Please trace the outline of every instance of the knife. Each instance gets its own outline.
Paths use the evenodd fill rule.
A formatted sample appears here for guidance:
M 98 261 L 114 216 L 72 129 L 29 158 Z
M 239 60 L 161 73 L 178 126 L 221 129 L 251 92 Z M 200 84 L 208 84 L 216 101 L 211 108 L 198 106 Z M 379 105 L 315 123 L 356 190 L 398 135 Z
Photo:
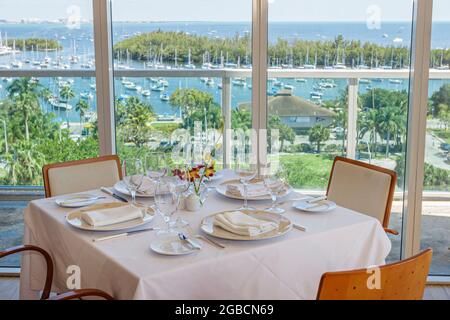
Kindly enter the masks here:
M 159 230 L 159 228 L 146 228 L 148 229 L 137 230 L 131 231 L 124 233 L 108 236 L 97 238 L 95 238 L 91 241 L 95 242 L 98 242 L 113 239 L 123 237 L 144 232 L 151 231 Z
M 123 202 L 128 202 L 128 200 L 120 196 L 108 189 L 104 187 L 101 187 L 101 191 L 110 195 L 116 199 Z
M 306 202 L 309 204 L 317 203 L 322 201 L 327 200 L 327 196 L 318 196 L 320 197 L 316 197 L 308 200 Z

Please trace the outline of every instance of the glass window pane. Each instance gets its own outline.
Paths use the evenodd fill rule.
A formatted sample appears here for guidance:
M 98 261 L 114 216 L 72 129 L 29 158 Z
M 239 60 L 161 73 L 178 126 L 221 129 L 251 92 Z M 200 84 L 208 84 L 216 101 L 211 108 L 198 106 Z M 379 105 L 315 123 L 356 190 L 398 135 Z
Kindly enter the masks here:
M 450 253 L 448 244 L 450 232 L 450 204 L 449 200 L 450 170 L 450 81 L 448 80 L 450 59 L 450 39 L 448 35 L 450 30 L 450 5 L 447 1 L 435 0 L 433 4 L 433 16 L 429 90 L 429 100 L 426 139 L 424 187 L 422 209 L 421 242 L 421 249 L 433 248 L 433 258 L 430 273 L 432 275 L 450 275 Z
M 29 200 L 43 196 L 42 166 L 45 164 L 75 160 L 98 156 L 97 115 L 94 64 L 92 9 L 92 0 L 49 1 L 0 0 L 0 123 L 0 249 L 22 244 L 23 220 L 22 212 Z M 55 72 L 51 77 L 34 75 L 23 77 L 19 72 L 25 70 L 35 70 Z M 0 266 L 19 266 L 20 257 L 16 255 L 0 260 Z M 70 71 L 74 69 L 81 69 L 86 72 L 83 76 L 71 76 Z M 59 77 L 61 71 L 67 72 Z M 9 72 L 8 76 L 1 73 Z
M 327 187 L 334 156 L 345 156 L 398 171 L 399 176 L 390 227 L 400 232 L 402 221 L 402 198 L 404 163 L 406 144 L 410 51 L 413 1 L 320 0 L 316 1 L 274 0 L 269 2 L 268 93 L 268 129 L 279 129 L 280 139 L 278 154 L 281 163 L 287 168 L 290 184 L 305 193 L 323 194 Z M 396 260 L 400 258 L 401 237 L 389 235 L 394 245 L 388 260 Z
M 216 133 L 213 138 L 207 138 L 218 148 L 215 157 L 217 168 L 222 167 L 225 155 L 223 138 L 224 126 L 228 124 L 229 129 L 251 129 L 252 73 L 252 42 L 251 35 L 252 1 L 229 1 L 225 7 L 216 2 L 171 0 L 162 3 L 158 1 L 125 1 L 117 0 L 112 3 L 113 26 L 117 148 L 120 155 L 126 157 L 149 150 L 171 153 L 175 146 L 188 136 L 193 139 L 195 127 L 205 133 L 214 129 Z M 135 69 L 145 73 L 134 74 Z M 240 105 L 245 105 L 245 110 L 241 109 Z

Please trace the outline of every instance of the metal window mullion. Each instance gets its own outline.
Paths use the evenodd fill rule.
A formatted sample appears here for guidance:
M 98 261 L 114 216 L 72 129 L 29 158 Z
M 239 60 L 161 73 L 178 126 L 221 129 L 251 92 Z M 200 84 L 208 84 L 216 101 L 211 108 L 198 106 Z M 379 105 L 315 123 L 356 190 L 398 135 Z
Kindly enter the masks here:
M 113 71 L 112 45 L 110 0 L 93 0 L 94 33 L 96 78 L 97 98 L 98 131 L 99 141 L 100 155 L 115 154 L 115 132 L 114 109 L 114 97 L 113 84 L 114 82 Z
M 252 116 L 253 140 L 256 140 L 256 149 L 255 160 L 259 167 L 261 163 L 265 163 L 267 148 L 267 136 L 266 132 L 267 124 L 267 100 L 266 96 L 267 88 L 267 61 L 268 39 L 268 4 L 267 0 L 253 0 L 252 38 L 252 81 L 253 85 L 252 94 Z
M 422 202 L 422 198 L 424 175 L 424 166 L 428 101 L 429 64 L 431 45 L 432 14 L 433 0 L 414 0 L 414 23 L 412 47 L 412 56 L 410 88 L 410 95 L 406 159 L 405 182 L 404 221 L 403 225 L 402 246 L 402 258 L 407 258 L 417 253 L 420 249 Z

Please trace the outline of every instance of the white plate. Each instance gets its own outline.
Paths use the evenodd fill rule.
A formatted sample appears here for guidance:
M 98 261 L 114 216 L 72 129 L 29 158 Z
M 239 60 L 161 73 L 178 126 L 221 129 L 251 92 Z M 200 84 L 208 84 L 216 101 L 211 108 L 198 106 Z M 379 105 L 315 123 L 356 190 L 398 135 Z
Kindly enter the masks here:
M 337 207 L 336 203 L 333 202 L 329 200 L 324 200 L 319 203 L 316 203 L 310 204 L 306 202 L 308 200 L 301 200 L 303 201 L 298 201 L 293 203 L 293 207 L 299 210 L 307 212 L 328 212 L 333 210 Z M 315 206 L 319 204 L 321 205 L 319 206 Z
M 132 196 L 131 195 L 123 181 L 119 181 L 114 185 L 114 189 L 120 193 L 128 196 Z M 149 191 L 145 193 L 141 192 L 138 191 L 136 195 L 138 197 L 146 198 L 150 198 L 154 196 L 154 193 L 153 188 L 151 189 L 149 189 Z M 153 182 L 147 177 L 145 177 L 143 178 L 147 180 L 143 183 L 149 184 L 153 184 Z
M 55 203 L 59 206 L 69 208 L 77 208 L 91 205 L 98 201 L 98 199 L 96 200 L 88 200 L 90 199 L 98 197 L 98 195 L 92 194 L 77 194 L 79 195 L 74 195 L 63 197 L 56 199 L 55 198 Z M 72 203 L 64 203 L 68 201 L 72 201 L 70 202 Z M 79 200 L 81 201 L 72 202 L 75 200 Z
M 170 255 L 174 256 L 191 254 L 198 250 L 194 249 L 190 244 L 177 238 L 173 237 L 166 237 L 164 238 L 158 238 L 152 242 L 150 248 L 155 252 L 159 254 L 166 255 Z
M 284 235 L 290 231 L 293 226 L 291 221 L 287 218 L 278 214 L 260 210 L 256 211 L 241 211 L 246 213 L 255 218 L 275 222 L 278 224 L 278 228 L 272 231 L 261 234 L 253 237 L 240 235 L 233 233 L 214 225 L 214 221 L 215 217 L 218 213 L 212 215 L 204 218 L 201 223 L 201 230 L 207 234 L 218 238 L 230 240 L 238 240 L 249 241 L 269 239 L 279 237 Z
M 91 206 L 86 208 L 73 211 L 67 214 L 66 220 L 69 224 L 76 228 L 89 231 L 118 231 L 133 228 L 144 225 L 152 221 L 154 215 L 154 210 L 148 207 L 144 217 L 120 223 L 105 226 L 97 227 L 92 226 L 88 224 L 81 218 L 81 214 L 85 211 L 92 210 L 97 210 L 109 208 L 116 208 L 122 206 L 128 206 L 128 203 L 116 202 L 110 203 L 104 203 Z
M 240 184 L 239 180 L 231 180 L 223 182 L 216 187 L 216 191 L 220 194 L 226 197 L 239 200 L 243 200 L 245 199 L 241 196 L 234 195 L 227 192 L 227 185 L 230 184 Z M 267 200 L 271 200 L 271 197 L 268 191 L 267 194 L 255 197 L 248 197 L 247 201 L 248 200 L 255 201 Z M 292 192 L 292 188 L 288 185 L 287 187 L 282 194 L 278 195 L 278 199 L 280 199 L 287 196 Z M 259 182 L 261 181 L 259 180 L 253 180 Z

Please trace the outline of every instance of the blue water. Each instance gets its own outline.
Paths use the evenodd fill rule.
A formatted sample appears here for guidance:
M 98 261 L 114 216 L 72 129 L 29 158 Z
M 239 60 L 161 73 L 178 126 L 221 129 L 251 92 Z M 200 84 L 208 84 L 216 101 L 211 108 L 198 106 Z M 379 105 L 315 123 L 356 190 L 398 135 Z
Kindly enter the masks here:
M 384 23 L 379 30 L 369 30 L 364 23 L 316 23 L 278 22 L 269 24 L 269 42 L 274 43 L 279 37 L 291 41 L 296 39 L 311 40 L 332 40 L 338 35 L 343 35 L 346 40 L 350 39 L 376 43 L 382 45 L 393 45 L 392 39 L 399 38 L 403 39 L 402 46 L 409 46 L 411 39 L 411 23 Z M 83 24 L 80 29 L 68 29 L 65 25 L 55 24 L 0 24 L 0 30 L 3 35 L 7 32 L 9 38 L 28 38 L 32 37 L 56 39 L 60 42 L 64 49 L 57 54 L 68 58 L 74 51 L 81 56 L 81 63 L 93 59 L 94 55 L 93 30 L 91 24 Z M 251 23 L 174 22 L 160 23 L 114 23 L 113 30 L 114 43 L 132 36 L 138 32 L 150 32 L 160 29 L 166 31 L 182 31 L 192 34 L 223 38 L 228 37 L 233 37 L 238 33 L 241 37 L 251 31 Z M 167 78 L 169 85 L 166 93 L 170 94 L 178 88 L 196 88 L 211 93 L 220 105 L 221 99 L 221 90 L 216 86 L 209 87 L 198 78 Z M 152 92 L 151 96 L 146 98 L 134 91 L 128 91 L 122 86 L 120 79 L 116 79 L 115 88 L 116 97 L 123 95 L 135 95 L 150 103 L 158 114 L 176 114 L 178 110 L 173 110 L 169 104 L 160 100 L 159 92 Z M 450 47 L 450 23 L 441 22 L 433 24 L 432 48 L 445 48 Z M 291 79 L 278 79 L 283 82 L 294 86 L 294 94 L 308 99 L 315 83 L 319 83 L 321 79 L 308 79 L 307 83 L 299 83 Z M 232 106 L 236 107 L 239 103 L 251 100 L 251 89 L 244 87 L 232 86 Z M 95 96 L 95 92 L 90 86 L 95 79 L 74 78 L 73 88 L 77 93 L 90 92 Z M 347 85 L 347 80 L 336 80 L 337 88 L 325 90 L 322 100 L 328 100 L 333 99 L 340 95 Z M 406 90 L 409 84 L 406 80 L 401 84 L 393 84 L 386 80 L 382 82 L 373 82 L 370 86 L 396 90 Z M 74 121 L 79 121 L 79 115 L 73 110 L 67 113 L 55 111 L 59 119 Z M 45 56 L 44 52 L 35 53 L 27 52 L 17 56 L 17 60 L 33 59 L 42 60 Z M 40 79 L 41 83 L 57 94 L 58 90 L 57 79 Z M 151 82 L 143 78 L 129 79 L 145 89 L 150 89 Z M 430 84 L 430 94 L 438 89 L 444 83 L 449 81 L 432 80 Z M 6 95 L 6 83 L 0 79 L 0 99 Z M 12 56 L 2 56 L 0 60 L 0 65 L 10 63 Z M 92 111 L 96 110 L 96 98 L 88 100 Z M 360 84 L 360 93 L 367 92 L 367 84 Z M 142 68 L 142 63 L 131 63 L 133 68 Z M 74 106 L 80 97 L 77 97 L 69 102 Z M 44 109 L 49 112 L 53 109 L 48 104 Z M 55 58 L 55 53 L 49 53 L 48 57 Z M 222 79 L 214 79 L 216 84 L 220 83 Z M 73 65 L 72 69 L 80 68 L 80 65 Z M 24 64 L 23 68 L 33 68 L 29 65 Z M 251 79 L 247 79 L 247 83 L 251 84 Z

